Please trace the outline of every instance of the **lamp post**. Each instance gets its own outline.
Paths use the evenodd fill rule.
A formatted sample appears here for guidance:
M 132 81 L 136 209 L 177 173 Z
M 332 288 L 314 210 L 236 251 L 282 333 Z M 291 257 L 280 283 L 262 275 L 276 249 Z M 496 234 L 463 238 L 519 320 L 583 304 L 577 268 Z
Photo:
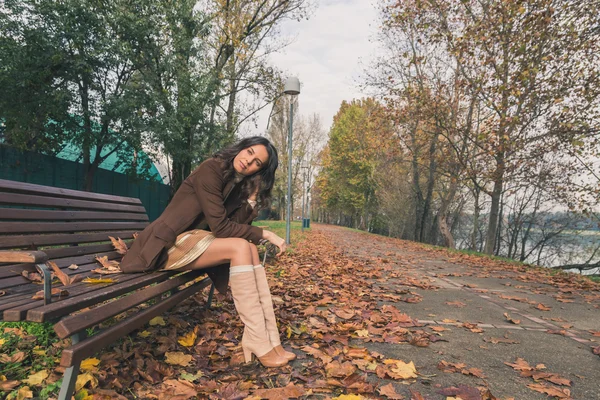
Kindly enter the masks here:
M 298 78 L 291 77 L 286 80 L 284 87 L 284 93 L 290 95 L 291 95 L 290 104 L 289 123 L 288 146 L 288 186 L 287 201 L 286 224 L 286 243 L 290 244 L 291 209 L 292 171 L 292 143 L 293 121 L 293 98 L 300 93 L 300 83 Z

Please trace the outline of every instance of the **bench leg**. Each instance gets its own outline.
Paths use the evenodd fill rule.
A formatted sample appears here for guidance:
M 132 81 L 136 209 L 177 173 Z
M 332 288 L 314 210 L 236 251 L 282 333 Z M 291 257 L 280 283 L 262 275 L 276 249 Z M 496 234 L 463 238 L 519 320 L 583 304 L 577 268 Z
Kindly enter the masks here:
M 66 369 L 63 377 L 63 381 L 61 387 L 59 395 L 58 400 L 71 400 L 74 393 L 75 385 L 79 372 L 80 367 L 80 362 Z M 85 332 L 75 334 L 71 337 L 72 341 L 72 344 L 76 344 L 80 341 L 85 338 Z
M 211 285 L 206 305 L 206 308 L 209 309 L 211 308 L 212 301 L 214 293 L 215 287 L 213 282 Z
M 48 268 L 46 264 L 35 264 L 42 275 L 44 282 L 43 286 L 44 288 L 44 305 L 47 305 L 51 303 L 51 272 L 49 268 Z

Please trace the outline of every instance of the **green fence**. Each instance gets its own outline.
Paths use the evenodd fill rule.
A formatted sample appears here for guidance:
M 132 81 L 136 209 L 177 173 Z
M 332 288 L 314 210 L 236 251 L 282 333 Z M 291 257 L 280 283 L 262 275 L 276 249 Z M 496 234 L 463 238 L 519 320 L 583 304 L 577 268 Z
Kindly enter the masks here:
M 0 144 L 0 179 L 18 181 L 70 189 L 83 190 L 84 184 L 84 168 L 82 164 L 37 153 L 22 151 Z M 139 198 L 146 209 L 151 220 L 155 219 L 160 215 L 167 205 L 170 197 L 170 187 L 159 182 L 133 179 L 123 174 L 102 169 L 98 169 L 95 175 L 92 192 Z

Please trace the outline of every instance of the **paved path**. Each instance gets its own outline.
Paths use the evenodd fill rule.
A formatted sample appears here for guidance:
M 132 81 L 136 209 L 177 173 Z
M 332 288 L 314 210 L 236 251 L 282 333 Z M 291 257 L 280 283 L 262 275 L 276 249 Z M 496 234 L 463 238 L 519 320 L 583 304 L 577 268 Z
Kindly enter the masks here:
M 600 345 L 600 290 L 580 279 L 574 281 L 549 275 L 547 271 L 494 262 L 487 259 L 435 250 L 412 243 L 327 225 L 316 225 L 312 229 L 326 235 L 343 254 L 360 262 L 384 264 L 388 272 L 388 278 L 377 283 L 394 294 L 410 295 L 419 302 L 389 301 L 400 310 L 436 331 L 442 340 L 425 347 L 402 344 L 373 343 L 368 346 L 386 356 L 414 362 L 421 377 L 410 387 L 431 399 L 446 399 L 439 393 L 440 388 L 462 385 L 489 387 L 492 394 L 499 399 L 540 399 L 557 398 L 531 389 L 526 385 L 563 389 L 563 398 L 591 400 L 600 399 L 600 357 L 591 350 Z M 437 367 L 441 361 L 465 365 L 464 369 L 475 368 L 482 370 L 484 378 L 458 373 L 444 372 Z M 518 371 L 504 363 L 516 363 L 518 358 L 524 359 L 534 369 L 530 374 L 536 374 L 537 382 L 531 377 L 520 376 Z M 397 384 L 397 391 L 410 398 L 409 389 Z M 551 381 L 562 382 L 559 377 L 571 381 L 571 386 L 550 384 Z

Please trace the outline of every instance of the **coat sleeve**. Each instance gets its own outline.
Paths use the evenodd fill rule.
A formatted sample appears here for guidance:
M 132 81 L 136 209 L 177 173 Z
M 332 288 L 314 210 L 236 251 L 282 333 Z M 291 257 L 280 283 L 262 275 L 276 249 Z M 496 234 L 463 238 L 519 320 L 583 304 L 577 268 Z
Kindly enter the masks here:
M 241 224 L 251 224 L 258 215 L 258 211 L 257 207 L 253 207 L 249 205 L 245 200 L 241 206 L 230 218 L 232 221 Z
M 219 162 L 215 160 L 211 160 L 203 163 L 192 177 L 191 183 L 203 212 L 206 220 L 213 234 L 218 238 L 238 237 L 243 238 L 254 243 L 258 243 L 262 239 L 263 229 L 242 223 L 238 223 L 230 220 L 227 216 L 222 190 L 224 183 L 222 177 L 222 168 Z

